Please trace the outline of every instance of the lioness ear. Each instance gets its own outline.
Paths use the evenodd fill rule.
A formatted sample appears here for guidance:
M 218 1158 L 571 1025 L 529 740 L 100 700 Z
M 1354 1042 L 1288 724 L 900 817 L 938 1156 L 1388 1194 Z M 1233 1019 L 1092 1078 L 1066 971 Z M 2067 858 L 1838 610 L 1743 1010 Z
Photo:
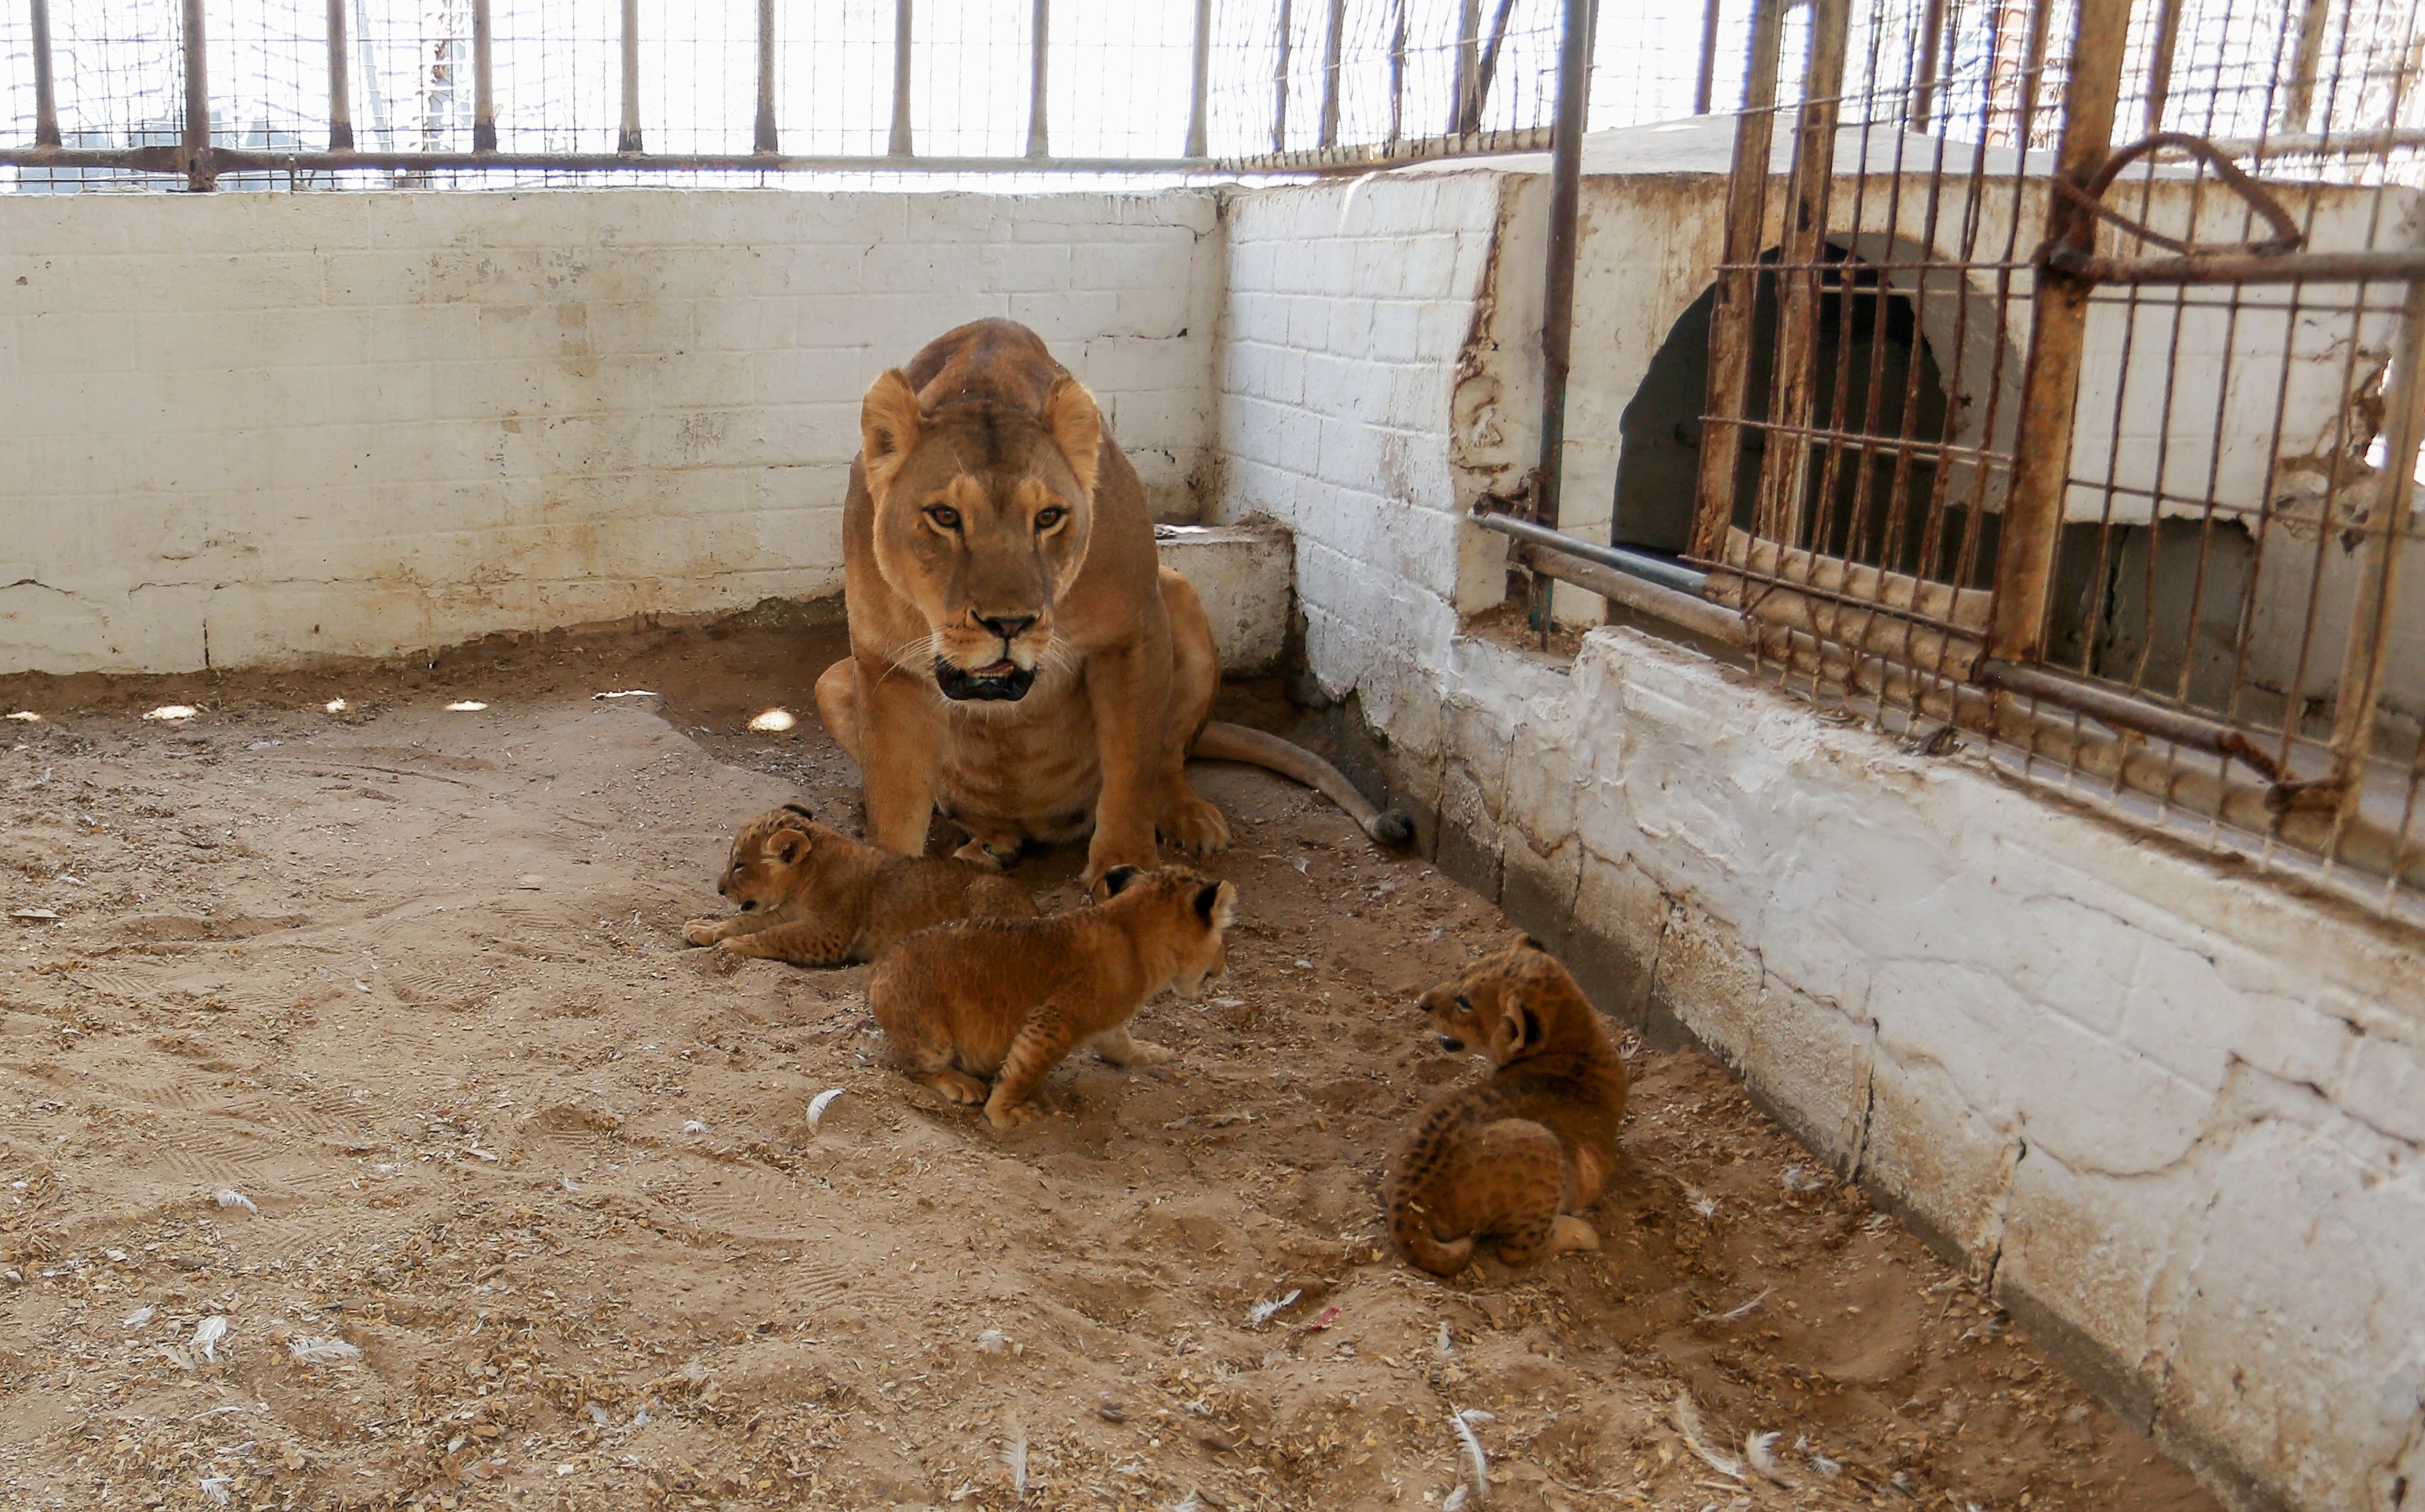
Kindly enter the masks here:
M 1099 475 L 1099 454 L 1103 434 L 1100 411 L 1088 390 L 1075 379 L 1066 374 L 1055 381 L 1045 401 L 1042 415 L 1044 424 L 1075 477 L 1082 491 L 1091 501 Z
M 871 498 L 880 501 L 920 437 L 923 416 L 915 391 L 900 369 L 885 371 L 871 386 L 862 401 L 862 465 Z
M 1226 930 L 1234 915 L 1235 889 L 1234 884 L 1225 882 L 1206 885 L 1198 891 L 1194 900 L 1195 908 L 1200 919 L 1209 927 L 1217 930 Z
M 1138 867 L 1124 865 L 1112 867 L 1105 871 L 1100 880 L 1105 899 L 1117 896 L 1141 873 Z

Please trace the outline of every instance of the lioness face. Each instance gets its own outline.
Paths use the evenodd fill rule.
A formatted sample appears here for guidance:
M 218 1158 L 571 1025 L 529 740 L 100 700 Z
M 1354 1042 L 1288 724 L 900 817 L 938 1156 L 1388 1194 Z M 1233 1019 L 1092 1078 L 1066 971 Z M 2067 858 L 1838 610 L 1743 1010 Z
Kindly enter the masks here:
M 806 809 L 789 805 L 753 820 L 735 838 L 726 869 L 718 883 L 718 893 L 735 902 L 743 914 L 780 902 L 794 892 L 799 873 L 810 865 L 814 846 Z
M 880 375 L 862 403 L 862 462 L 875 514 L 875 556 L 887 582 L 916 604 L 929 624 L 933 676 L 941 693 L 954 700 L 1019 700 L 1026 694 L 1053 642 L 1055 607 L 1076 580 L 1087 554 L 1102 428 L 1100 411 L 1084 387 L 1066 375 L 1056 382 L 1039 412 L 971 402 L 925 410 L 901 372 Z
M 1475 963 L 1462 974 L 1427 991 L 1421 1002 L 1443 1049 L 1453 1054 L 1477 1051 L 1501 1067 L 1543 1042 L 1547 1027 L 1537 1008 L 1525 1001 L 1526 956 L 1537 956 L 1540 947 L 1529 938 Z

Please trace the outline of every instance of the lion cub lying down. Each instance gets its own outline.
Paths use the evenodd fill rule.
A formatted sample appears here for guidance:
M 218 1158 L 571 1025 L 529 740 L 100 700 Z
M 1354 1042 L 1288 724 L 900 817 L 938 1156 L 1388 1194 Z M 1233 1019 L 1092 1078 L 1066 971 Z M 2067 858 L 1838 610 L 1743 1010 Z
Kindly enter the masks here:
M 1435 1275 L 1451 1276 L 1468 1265 L 1478 1240 L 1493 1239 L 1503 1262 L 1519 1265 L 1571 1249 L 1598 1249 L 1598 1234 L 1585 1221 L 1566 1214 L 1589 1204 L 1602 1190 L 1615 1161 L 1615 1135 L 1626 1103 L 1626 1067 L 1567 970 L 1528 937 L 1426 993 L 1422 1005 L 1448 1050 L 1482 1050 L 1497 1067 L 1486 1080 L 1448 1091 L 1421 1114 L 1392 1163 L 1385 1190 L 1391 1237 L 1408 1262 Z
M 1064 1057 L 1083 1042 L 1112 1065 L 1155 1064 L 1171 1058 L 1168 1049 L 1132 1039 L 1126 1026 L 1147 998 L 1168 984 L 1188 999 L 1226 968 L 1224 934 L 1235 909 L 1235 887 L 1181 867 L 1146 872 L 1116 866 L 1100 881 L 1110 895 L 1098 905 L 1038 919 L 975 920 L 939 927 L 905 941 L 872 968 L 867 986 L 870 1010 L 920 1081 L 959 1103 L 983 1103 L 995 1128 L 1009 1129 L 1034 1114 L 1027 1095 Z
M 717 891 L 738 902 L 743 912 L 721 920 L 697 919 L 684 926 L 685 943 L 815 967 L 868 961 L 909 934 L 937 924 L 974 916 L 1034 917 L 1037 908 L 1024 889 L 991 868 L 961 861 L 906 858 L 859 843 L 814 820 L 807 807 L 795 804 L 761 816 L 741 830 Z

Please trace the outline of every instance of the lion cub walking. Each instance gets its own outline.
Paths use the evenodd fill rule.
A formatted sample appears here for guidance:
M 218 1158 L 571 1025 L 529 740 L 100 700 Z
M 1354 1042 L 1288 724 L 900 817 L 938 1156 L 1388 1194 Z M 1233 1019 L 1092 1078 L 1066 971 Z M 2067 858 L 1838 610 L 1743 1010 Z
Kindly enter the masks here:
M 1468 1265 L 1478 1240 L 1492 1239 L 1504 1262 L 1520 1265 L 1567 1249 L 1598 1248 L 1598 1233 L 1582 1219 L 1566 1215 L 1599 1195 L 1615 1163 L 1615 1136 L 1628 1093 L 1625 1066 L 1568 971 L 1528 937 L 1426 993 L 1422 1006 L 1450 1051 L 1477 1048 L 1497 1067 L 1486 1080 L 1452 1090 L 1424 1109 L 1401 1147 L 1389 1173 L 1386 1195 L 1392 1242 L 1408 1262 L 1437 1276 L 1453 1275 Z
M 920 1081 L 959 1103 L 983 1103 L 995 1128 L 1009 1129 L 1034 1114 L 1028 1094 L 1081 1042 L 1114 1065 L 1155 1064 L 1171 1058 L 1170 1050 L 1132 1039 L 1126 1026 L 1147 998 L 1168 984 L 1188 999 L 1226 969 L 1224 936 L 1236 906 L 1234 886 L 1180 867 L 1149 872 L 1116 866 L 1100 881 L 1110 896 L 1095 906 L 1034 920 L 977 920 L 938 927 L 907 940 L 875 964 L 868 977 L 869 1008 Z
M 741 955 L 820 967 L 871 960 L 906 936 L 936 924 L 980 915 L 1031 918 L 1038 912 L 1025 890 L 989 867 L 956 860 L 931 860 L 892 855 L 815 821 L 807 807 L 795 804 L 761 816 L 741 830 L 717 891 L 738 902 L 743 912 L 721 920 L 697 919 L 685 925 L 684 941 L 693 946 L 716 946 Z

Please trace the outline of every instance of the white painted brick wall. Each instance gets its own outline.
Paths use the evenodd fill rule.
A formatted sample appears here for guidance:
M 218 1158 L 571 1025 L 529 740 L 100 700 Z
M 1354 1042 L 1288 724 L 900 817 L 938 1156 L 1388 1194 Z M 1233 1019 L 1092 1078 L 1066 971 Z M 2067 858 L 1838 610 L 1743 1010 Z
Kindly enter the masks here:
M 616 190 L 574 193 L 0 197 L 0 669 L 164 671 L 443 645 L 489 632 L 658 612 L 705 611 L 840 588 L 839 512 L 865 384 L 951 325 L 987 314 L 1026 320 L 1098 393 L 1159 508 L 1181 514 L 1208 450 L 1220 263 L 1215 200 L 1207 193 L 1028 196 Z
M 1231 201 L 1220 404 L 1225 514 L 1270 513 L 1293 527 L 1310 672 L 1335 693 L 1357 692 L 1407 797 L 1437 813 L 1440 852 L 1630 1006 L 1670 1011 L 1733 1063 L 1812 1143 L 1965 1250 L 2024 1317 L 2124 1379 L 2170 1441 L 2227 1485 L 2250 1475 L 2298 1508 L 2390 1512 L 2394 1484 L 2425 1482 L 2425 951 L 2415 939 L 2159 846 L 1951 761 L 1914 759 L 1871 735 L 1837 728 L 1694 654 L 1630 631 L 1596 630 L 1570 671 L 1460 634 L 1458 613 L 1492 601 L 1503 557 L 1456 517 L 1489 480 L 1525 465 L 1529 440 L 1521 275 L 1490 272 L 1538 266 L 1525 194 L 1471 173 L 1245 193 Z M 1609 335 L 1576 364 L 1586 387 L 1638 371 L 1699 283 L 1677 271 L 1715 231 L 1687 215 L 1667 247 L 1609 243 L 1596 265 L 1633 305 L 1585 310 L 1581 330 Z M 1578 413 L 1613 433 L 1623 394 L 1584 393 Z M 1583 470 L 1595 491 L 1614 483 L 1613 450 Z M 1499 347 L 1458 369 L 1469 330 Z

